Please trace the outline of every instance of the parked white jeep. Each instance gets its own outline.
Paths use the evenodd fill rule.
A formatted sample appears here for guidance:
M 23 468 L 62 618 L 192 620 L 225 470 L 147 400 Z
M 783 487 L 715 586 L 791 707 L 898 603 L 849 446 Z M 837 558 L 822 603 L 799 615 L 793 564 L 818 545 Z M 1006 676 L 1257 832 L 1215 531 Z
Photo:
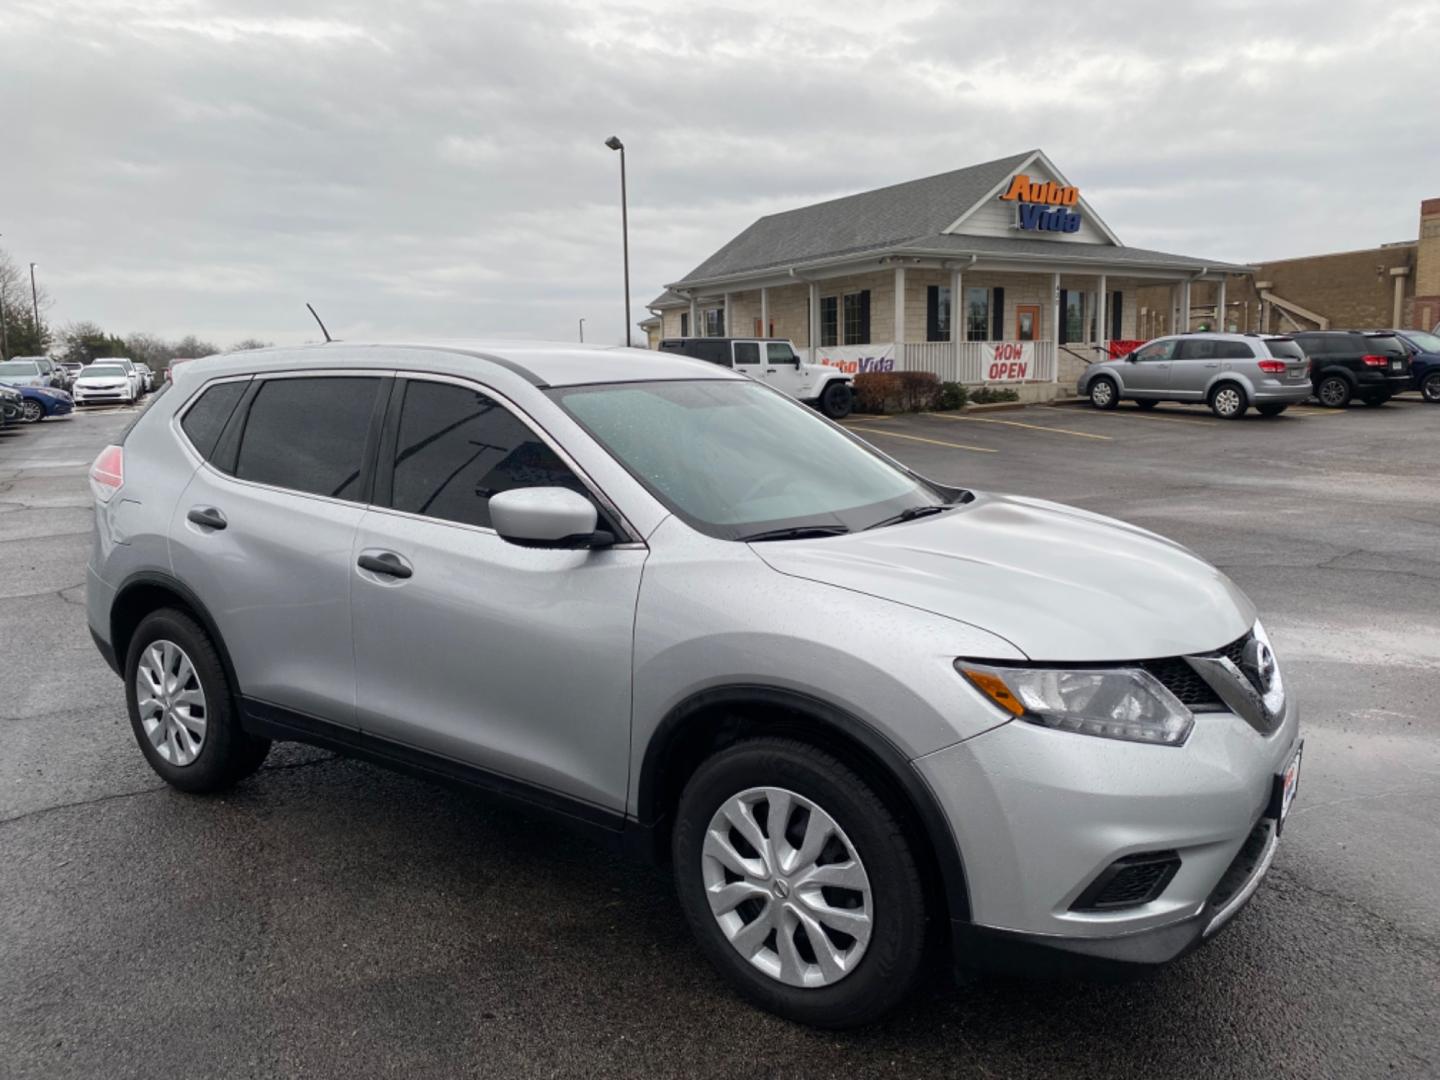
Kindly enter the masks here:
M 853 407 L 853 376 L 827 365 L 805 363 L 789 340 L 768 338 L 685 337 L 663 339 L 659 346 L 661 351 L 673 352 L 727 367 L 763 382 L 817 409 L 832 420 L 848 416 Z

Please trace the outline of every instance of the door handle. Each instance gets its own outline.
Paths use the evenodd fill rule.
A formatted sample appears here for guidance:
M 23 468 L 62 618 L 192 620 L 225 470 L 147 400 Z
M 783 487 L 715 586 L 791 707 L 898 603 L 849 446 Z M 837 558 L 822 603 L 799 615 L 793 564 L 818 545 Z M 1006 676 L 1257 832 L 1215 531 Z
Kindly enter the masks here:
M 226 528 L 228 523 L 222 512 L 214 507 L 198 506 L 191 508 L 187 514 L 187 521 L 214 530 L 222 530 Z
M 771 368 L 766 371 L 767 374 L 771 374 L 778 373 L 776 369 Z
M 413 575 L 413 571 L 396 553 L 385 551 L 373 554 L 367 553 L 359 555 L 357 564 L 360 568 L 374 573 L 399 579 L 408 579 Z

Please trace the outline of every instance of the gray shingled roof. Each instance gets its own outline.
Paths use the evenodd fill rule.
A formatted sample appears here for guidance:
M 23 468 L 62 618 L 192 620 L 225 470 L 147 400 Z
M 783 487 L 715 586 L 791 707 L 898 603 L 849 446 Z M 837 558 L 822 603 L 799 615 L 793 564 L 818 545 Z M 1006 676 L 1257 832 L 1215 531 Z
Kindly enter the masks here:
M 957 217 L 1009 177 L 1035 150 L 1005 158 L 771 215 L 759 219 L 675 284 L 680 286 L 807 262 L 851 256 L 926 252 L 960 256 L 976 254 L 1035 256 L 1070 262 L 1132 263 L 1139 267 L 1244 271 L 1249 267 L 1124 246 L 1035 239 L 944 234 Z M 688 302 L 669 289 L 650 306 Z
M 805 260 L 893 246 L 902 241 L 939 234 L 963 212 L 1012 174 L 1015 168 L 1033 154 L 1033 150 L 1005 158 L 762 217 L 684 277 L 681 281 L 703 280 Z

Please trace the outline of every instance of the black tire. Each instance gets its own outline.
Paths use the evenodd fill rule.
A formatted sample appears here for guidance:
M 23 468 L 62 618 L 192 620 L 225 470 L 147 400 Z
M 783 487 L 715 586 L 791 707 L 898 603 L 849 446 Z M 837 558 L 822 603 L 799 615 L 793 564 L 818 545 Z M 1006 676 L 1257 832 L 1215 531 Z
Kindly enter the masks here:
M 1115 380 L 1107 376 L 1099 376 L 1090 384 L 1088 395 L 1091 403 L 1095 408 L 1108 411 L 1117 408 L 1120 402 L 1120 394 L 1119 387 Z
M 1363 396 L 1362 400 L 1366 406 L 1373 407 L 1379 407 L 1385 405 L 1391 398 L 1391 394 L 1386 393 L 1382 394 L 1371 394 Z
M 1218 383 L 1211 391 L 1208 397 L 1208 403 L 1214 416 L 1223 420 L 1236 420 L 1242 418 L 1249 406 L 1248 398 L 1244 389 L 1241 385 L 1232 381 Z
M 927 903 L 911 839 L 896 815 L 863 779 L 832 755 L 801 741 L 767 738 L 737 743 L 702 763 L 686 785 L 679 804 L 672 840 L 675 879 L 681 905 L 704 954 L 728 982 L 755 1005 L 793 1021 L 826 1028 L 849 1028 L 873 1022 L 899 1005 L 918 985 L 926 967 Z M 832 818 L 850 841 L 870 883 L 873 926 L 869 942 L 853 970 L 828 985 L 813 987 L 790 986 L 760 971 L 731 945 L 710 909 L 702 868 L 703 845 L 711 820 L 727 799 L 760 785 L 783 788 L 813 802 Z
M 1434 404 L 1440 404 L 1440 371 L 1436 371 L 1427 375 L 1421 383 L 1420 388 L 1421 395 L 1424 401 Z
M 1272 418 L 1280 415 L 1285 412 L 1288 407 L 1286 404 L 1264 404 L 1256 406 L 1257 412 L 1263 417 Z
M 1353 395 L 1353 387 L 1347 379 L 1338 375 L 1331 375 L 1322 378 L 1315 388 L 1315 395 L 1323 406 L 1331 408 L 1343 408 L 1348 406 Z
M 1149 410 L 1154 408 L 1158 405 L 1158 401 L 1154 399 L 1136 399 L 1135 404 L 1142 410 Z
M 36 423 L 47 415 L 44 405 L 34 399 L 26 398 L 22 403 L 20 421 L 27 424 Z
M 160 609 L 146 616 L 134 632 L 126 655 L 125 686 L 127 707 L 135 737 L 150 766 L 164 781 L 181 790 L 198 793 L 224 790 L 255 772 L 267 756 L 271 741 L 248 734 L 241 728 L 235 699 L 218 652 L 203 628 L 189 615 L 176 609 Z M 137 673 L 144 650 L 159 639 L 175 643 L 189 659 L 205 697 L 205 735 L 197 756 L 190 764 L 177 765 L 165 760 L 152 744 L 143 727 L 137 694 Z
M 823 391 L 819 403 L 822 414 L 833 420 L 839 420 L 851 414 L 853 407 L 854 396 L 852 387 L 847 383 L 834 379 Z

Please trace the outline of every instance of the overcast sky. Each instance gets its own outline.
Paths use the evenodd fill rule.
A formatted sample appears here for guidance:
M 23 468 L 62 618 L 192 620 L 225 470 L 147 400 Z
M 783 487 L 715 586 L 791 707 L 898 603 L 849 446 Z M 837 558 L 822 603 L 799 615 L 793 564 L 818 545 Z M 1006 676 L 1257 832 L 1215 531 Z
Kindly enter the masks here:
M 1440 195 L 1440 144 L 1433 109 L 1440 96 L 1440 2 L 1125 2 L 730 0 L 726 3 L 464 3 L 454 0 L 223 3 L 204 0 L 4 0 L 0 5 L 0 244 L 21 263 L 33 260 L 54 297 L 53 322 L 91 319 L 116 332 L 196 333 L 224 345 L 246 336 L 295 343 L 315 336 L 302 302 L 313 300 L 337 337 L 515 336 L 572 339 L 583 316 L 589 341 L 623 336 L 617 156 L 602 143 L 613 132 L 627 142 L 634 311 L 762 214 L 1041 146 L 1127 244 L 1239 261 L 1362 247 L 1416 236 L 1419 200 Z

